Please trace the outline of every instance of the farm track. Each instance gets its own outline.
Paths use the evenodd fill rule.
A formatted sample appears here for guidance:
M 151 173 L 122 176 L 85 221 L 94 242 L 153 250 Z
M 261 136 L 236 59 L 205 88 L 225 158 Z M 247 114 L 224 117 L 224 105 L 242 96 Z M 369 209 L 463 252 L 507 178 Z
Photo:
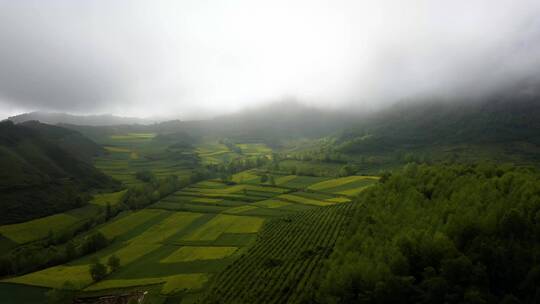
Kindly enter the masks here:
M 344 203 L 333 206 L 316 208 L 301 212 L 283 218 L 270 220 L 263 228 L 255 244 L 242 256 L 220 273 L 214 277 L 201 303 L 296 303 L 302 301 L 311 292 L 316 289 L 317 278 L 323 266 L 324 260 L 330 255 L 337 240 L 347 224 L 353 209 L 359 207 L 358 203 Z

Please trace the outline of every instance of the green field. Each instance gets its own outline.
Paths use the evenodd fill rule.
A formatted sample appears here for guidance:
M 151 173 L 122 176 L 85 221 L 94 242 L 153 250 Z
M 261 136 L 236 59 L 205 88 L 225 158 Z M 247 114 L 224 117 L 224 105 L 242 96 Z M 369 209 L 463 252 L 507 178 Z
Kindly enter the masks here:
M 22 223 L 0 226 L 0 235 L 18 244 L 23 244 L 43 239 L 49 236 L 50 233 L 56 234 L 63 233 L 76 228 L 87 220 L 99 213 L 101 208 L 95 205 L 88 205 L 70 211 L 49 216 Z
M 264 219 L 255 217 L 245 217 L 221 214 L 216 216 L 210 221 L 203 226 L 184 237 L 183 240 L 192 241 L 196 241 L 200 240 L 205 241 L 210 241 L 215 240 L 223 233 L 256 233 L 262 226 Z
M 278 199 L 283 200 L 289 202 L 303 204 L 307 205 L 322 206 L 328 206 L 333 204 L 333 202 L 323 201 L 325 200 L 319 200 L 311 198 L 307 198 L 299 195 L 288 194 L 284 194 L 277 197 Z
M 350 176 L 346 177 L 325 181 L 311 185 L 307 189 L 311 190 L 332 193 L 344 195 L 353 196 L 361 192 L 365 187 L 370 185 L 376 182 L 378 178 L 371 176 Z
M 244 254 L 257 247 L 261 236 L 268 238 L 277 223 L 284 223 L 282 219 L 299 220 L 298 224 L 306 225 L 303 219 L 317 210 L 335 210 L 325 206 L 340 205 L 350 200 L 344 197 L 364 186 L 358 177 L 343 179 L 319 176 L 286 175 L 258 169 L 250 169 L 233 174 L 229 183 L 213 178 L 194 183 L 167 196 L 141 210 L 123 212 L 86 232 L 85 236 L 100 231 L 111 243 L 105 248 L 67 263 L 16 277 L 6 278 L 1 282 L 23 286 L 61 288 L 68 280 L 78 289 L 81 295 L 104 294 L 137 288 L 152 290 L 154 299 L 172 299 L 189 298 L 195 301 L 205 294 L 210 283 L 213 286 L 230 271 L 230 266 L 245 259 Z M 95 164 L 106 173 L 123 182 L 128 187 L 139 185 L 143 182 L 135 178 L 136 171 L 148 170 L 158 177 L 174 174 L 186 179 L 193 168 L 206 164 L 222 164 L 234 160 L 251 157 L 270 157 L 271 150 L 266 145 L 257 143 L 237 143 L 234 152 L 223 144 L 212 142 L 203 142 L 194 146 L 193 150 L 172 151 L 164 152 L 165 147 L 154 140 L 156 134 L 144 133 L 128 133 L 108 136 L 102 141 L 108 153 L 95 159 Z M 121 202 L 127 190 L 95 194 L 87 207 L 25 223 L 0 227 L 2 246 L 11 246 L 47 237 L 52 226 L 54 232 L 64 231 L 104 210 L 107 205 L 123 208 Z M 97 283 L 93 281 L 89 273 L 90 265 L 95 258 L 104 264 L 113 255 L 120 259 L 120 268 Z M 327 242 L 335 241 L 334 230 L 343 222 L 341 218 L 333 226 L 329 226 Z M 262 175 L 272 176 L 273 182 L 260 183 Z M 199 157 L 200 163 L 193 162 L 193 155 Z M 227 278 L 223 283 L 231 284 Z
M 332 251 L 338 235 L 341 234 L 348 221 L 347 214 L 351 213 L 356 206 L 352 203 L 320 208 L 316 208 L 289 216 L 285 219 L 276 219 L 269 222 L 261 232 L 261 236 L 254 245 L 241 258 L 236 260 L 231 267 L 226 269 L 213 278 L 210 285 L 206 290 L 202 303 L 300 303 L 317 290 L 320 273 L 326 257 Z
M 202 247 L 184 246 L 179 249 L 160 261 L 162 263 L 170 263 L 187 262 L 197 260 L 211 260 L 220 259 L 231 255 L 237 251 L 238 247 Z
M 108 202 L 111 206 L 114 206 L 120 203 L 122 198 L 126 191 L 127 190 L 123 190 L 118 192 L 108 193 L 96 194 L 91 201 L 91 203 L 101 206 L 106 206 Z
M 174 153 L 166 151 L 167 146 L 163 143 L 154 141 L 155 133 L 129 133 L 112 135 L 102 141 L 108 153 L 95 159 L 95 166 L 105 173 L 120 181 L 125 185 L 136 185 L 142 183 L 135 178 L 135 173 L 139 171 L 150 171 L 158 177 L 164 177 L 170 175 L 176 175 L 183 178 L 187 178 L 190 174 L 190 170 L 197 165 L 193 158 L 193 153 L 189 151 L 177 151 Z

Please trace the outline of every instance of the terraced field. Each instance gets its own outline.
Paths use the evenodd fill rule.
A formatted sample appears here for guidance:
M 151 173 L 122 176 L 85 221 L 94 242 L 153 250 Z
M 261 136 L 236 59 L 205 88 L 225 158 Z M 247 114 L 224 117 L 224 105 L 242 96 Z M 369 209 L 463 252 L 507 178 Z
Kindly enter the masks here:
M 238 154 L 231 151 L 228 147 L 223 144 L 215 143 L 206 143 L 198 146 L 195 151 L 200 158 L 203 164 L 218 164 L 238 157 Z
M 272 150 L 264 144 L 260 143 L 244 143 L 234 144 L 240 151 L 233 151 L 224 144 L 213 142 L 205 142 L 196 147 L 195 151 L 201 160 L 202 164 L 221 164 L 241 157 L 266 156 L 271 155 Z
M 333 247 L 346 224 L 353 208 L 359 208 L 357 204 L 347 203 L 328 207 L 312 209 L 282 218 L 271 220 L 263 229 L 257 242 L 239 259 L 214 278 L 205 295 L 198 303 L 299 303 L 306 302 L 310 299 L 311 293 L 317 290 L 318 275 L 323 265 L 324 260 L 332 251 Z
M 11 242 L 12 247 L 46 238 L 51 233 L 61 233 L 76 229 L 82 225 L 88 220 L 98 214 L 102 208 L 96 201 L 83 207 L 71 210 L 70 211 L 32 220 L 27 222 L 0 226 L 0 235 Z M 2 246 L 2 250 L 9 250 L 10 248 Z M 112 197 L 110 202 L 114 203 Z M 1 243 L 7 244 L 7 242 L 5 241 Z
M 275 176 L 275 186 L 260 183 L 260 172 L 250 169 L 235 176 L 251 182 L 227 184 L 217 180 L 208 180 L 193 184 L 174 193 L 143 210 L 123 213 L 92 230 L 101 232 L 112 243 L 104 249 L 68 263 L 21 276 L 7 279 L 1 282 L 6 283 L 49 288 L 59 288 L 68 280 L 84 294 L 106 294 L 121 290 L 142 288 L 153 291 L 152 297 L 160 302 L 168 298 L 178 302 L 183 299 L 189 302 L 197 301 L 210 284 L 212 288 L 211 297 L 230 302 L 237 296 L 246 303 L 255 298 L 253 293 L 241 290 L 240 286 L 248 280 L 255 291 L 269 295 L 273 289 L 278 288 L 280 297 L 271 300 L 279 303 L 284 299 L 296 299 L 301 288 L 313 286 L 313 271 L 331 249 L 341 228 L 344 224 L 347 211 L 354 204 L 347 204 L 350 200 L 343 191 L 352 191 L 375 180 L 363 177 L 351 177 L 339 179 L 299 176 Z M 22 224 L 18 230 L 1 227 L 3 236 L 22 242 L 30 241 L 36 227 L 62 227 L 73 223 L 77 215 L 76 211 L 49 219 L 40 219 L 43 223 Z M 96 284 L 89 275 L 89 266 L 95 258 L 104 263 L 112 254 L 120 258 L 121 267 Z M 98 210 L 108 203 L 112 205 L 121 198 L 123 192 L 96 195 L 91 205 Z M 247 272 L 250 267 L 260 268 L 261 278 L 254 278 Z M 261 282 L 264 277 L 271 282 L 265 285 Z M 289 258 L 285 257 L 288 249 L 293 253 Z M 294 258 L 302 262 L 295 265 Z M 285 277 L 283 273 L 290 273 L 290 277 Z
M 247 243 L 238 242 L 234 237 L 251 239 L 263 225 L 264 219 L 259 217 L 196 213 L 192 212 L 174 212 L 162 210 L 142 210 L 137 212 L 124 215 L 115 220 L 97 228 L 108 237 L 115 240 L 110 246 L 105 249 L 67 264 L 50 268 L 18 277 L 5 280 L 4 282 L 55 288 L 61 287 L 67 279 L 81 290 L 95 291 L 154 284 L 162 284 L 161 294 L 166 295 L 178 292 L 182 293 L 200 289 L 212 274 L 218 271 L 231 262 L 234 257 Z M 111 274 L 104 280 L 94 284 L 88 272 L 91 261 L 96 258 L 104 262 L 113 254 L 121 259 L 121 269 Z
M 131 133 L 123 134 L 113 135 L 101 142 L 109 154 L 95 159 L 95 165 L 102 171 L 127 185 L 139 184 L 142 182 L 135 178 L 135 172 L 149 170 L 159 177 L 165 177 L 171 175 L 187 178 L 191 169 L 196 165 L 193 161 L 192 153 L 188 151 L 175 151 L 175 153 L 169 153 L 163 152 L 167 147 L 158 142 L 152 141 L 156 134 L 152 133 Z
M 346 177 L 324 181 L 311 185 L 307 189 L 315 191 L 344 195 L 351 196 L 357 195 L 361 191 L 366 187 L 376 182 L 378 179 L 377 177 L 369 176 L 350 176 Z

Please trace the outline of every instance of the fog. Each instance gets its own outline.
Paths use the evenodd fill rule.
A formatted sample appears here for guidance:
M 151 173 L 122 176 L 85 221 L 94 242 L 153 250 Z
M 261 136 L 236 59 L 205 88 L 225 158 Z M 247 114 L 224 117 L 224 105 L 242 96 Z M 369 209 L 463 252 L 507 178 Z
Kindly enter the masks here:
M 165 116 L 185 119 L 207 117 L 288 98 L 323 108 L 364 110 L 419 96 L 444 96 L 452 98 L 479 96 L 524 82 L 535 84 L 540 66 L 540 0 L 475 0 L 439 1 L 435 0 L 297 1 L 203 1 L 26 1 L 0 0 L 0 112 L 3 116 L 38 110 L 78 113 L 108 113 L 131 116 Z

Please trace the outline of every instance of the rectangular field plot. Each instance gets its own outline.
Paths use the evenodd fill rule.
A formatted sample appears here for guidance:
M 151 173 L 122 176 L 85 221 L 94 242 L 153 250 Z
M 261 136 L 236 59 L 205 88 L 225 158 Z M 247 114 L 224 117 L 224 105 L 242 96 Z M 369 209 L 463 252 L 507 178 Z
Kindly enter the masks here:
M 198 213 L 182 212 L 175 212 L 160 222 L 154 225 L 147 230 L 141 234 L 130 240 L 131 243 L 148 244 L 155 243 L 160 243 L 164 241 L 174 235 L 182 231 L 198 218 L 203 215 Z
M 104 206 L 108 203 L 112 206 L 116 205 L 121 202 L 120 201 L 122 197 L 126 192 L 128 190 L 124 190 L 116 192 L 110 193 L 96 194 L 91 201 L 92 204 L 95 204 L 100 206 Z
M 42 239 L 48 236 L 49 231 L 55 232 L 59 232 L 69 228 L 81 221 L 81 219 L 75 216 L 63 213 L 37 219 L 22 223 L 0 226 L 0 234 L 9 239 L 17 243 L 21 244 L 37 240 Z
M 226 210 L 231 207 L 225 206 L 220 206 L 205 204 L 200 204 L 194 203 L 196 204 L 184 203 L 176 203 L 170 202 L 160 201 L 147 208 L 160 209 L 172 211 L 181 211 L 199 213 L 220 213 Z
M 299 192 L 290 193 L 294 195 L 312 199 L 319 200 L 326 200 L 334 198 L 335 196 L 331 194 L 318 192 L 313 192 L 297 191 Z
M 250 171 L 245 171 L 238 173 L 234 174 L 232 177 L 232 181 L 238 183 L 259 183 L 260 181 L 260 176 L 256 175 L 253 171 L 249 170 Z
M 242 213 L 247 211 L 259 209 L 257 206 L 247 205 L 243 205 L 245 206 L 241 206 L 228 209 L 225 211 L 223 212 L 230 214 L 235 214 Z
M 242 144 L 237 144 L 237 146 L 241 149 L 243 154 L 252 155 L 269 154 L 273 151 L 263 143 L 244 143 Z
M 318 200 L 290 194 L 284 194 L 277 197 L 277 199 L 279 199 L 295 203 L 317 206 L 327 206 L 332 205 L 335 203 L 324 201 Z
M 131 287 L 151 285 L 164 283 L 161 292 L 163 294 L 170 294 L 181 291 L 194 290 L 201 289 L 208 280 L 208 275 L 203 273 L 194 273 L 190 274 L 180 274 L 171 276 L 146 278 L 128 279 L 110 279 L 99 282 L 86 289 L 88 291 L 92 291 Z
M 284 185 L 298 177 L 295 175 L 287 175 L 285 176 L 281 176 L 275 179 L 276 186 L 277 185 Z
M 179 249 L 160 261 L 162 263 L 171 263 L 186 262 L 198 260 L 208 260 L 221 259 L 229 256 L 233 254 L 239 248 L 235 247 L 212 247 L 208 246 L 200 247 L 188 246 L 184 246 Z
M 109 257 L 113 255 L 113 254 L 119 258 L 120 258 L 122 264 L 126 265 L 157 249 L 162 245 L 158 244 L 145 244 L 141 242 L 133 242 L 135 243 L 130 243 L 126 246 L 108 255 L 98 258 L 102 263 L 106 263 Z
M 291 204 L 291 203 L 275 199 L 271 199 L 267 200 L 261 201 L 254 203 L 254 205 L 267 208 L 278 208 L 286 206 Z
M 338 203 L 344 203 L 352 201 L 348 198 L 344 197 L 335 197 L 333 198 L 327 199 L 324 201 Z
M 122 235 L 152 219 L 162 214 L 166 211 L 156 210 L 142 210 L 137 212 L 126 215 L 106 224 L 99 229 L 108 239 L 112 239 Z
M 280 186 L 297 189 L 304 189 L 313 184 L 330 179 L 327 177 L 301 176 L 293 175 L 291 176 L 286 176 L 286 178 L 279 182 L 281 183 L 275 182 Z
M 49 268 L 21 276 L 4 280 L 3 282 L 17 283 L 21 284 L 54 288 L 61 288 L 66 281 L 69 281 L 74 284 L 76 288 L 83 288 L 92 283 L 92 279 L 89 273 L 89 265 L 68 266 L 62 265 Z
M 220 214 L 218 215 L 201 227 L 181 239 L 188 241 L 211 241 L 215 240 L 223 233 L 256 233 L 261 227 L 264 221 L 263 218 L 247 216 L 239 216 Z
M 197 184 L 192 185 L 192 187 L 203 188 L 221 189 L 227 187 L 227 185 L 221 182 L 216 181 L 212 181 L 208 180 L 209 181 L 204 181 L 196 183 Z
M 155 137 L 157 135 L 154 133 L 129 133 L 127 134 L 112 135 L 111 134 L 110 139 L 117 141 L 132 141 L 149 140 Z
M 378 179 L 376 177 L 360 176 L 347 176 L 349 177 L 338 178 L 325 181 L 314 184 L 308 187 L 308 189 L 318 191 L 337 193 L 341 191 L 344 191 L 364 186 L 372 183 Z

